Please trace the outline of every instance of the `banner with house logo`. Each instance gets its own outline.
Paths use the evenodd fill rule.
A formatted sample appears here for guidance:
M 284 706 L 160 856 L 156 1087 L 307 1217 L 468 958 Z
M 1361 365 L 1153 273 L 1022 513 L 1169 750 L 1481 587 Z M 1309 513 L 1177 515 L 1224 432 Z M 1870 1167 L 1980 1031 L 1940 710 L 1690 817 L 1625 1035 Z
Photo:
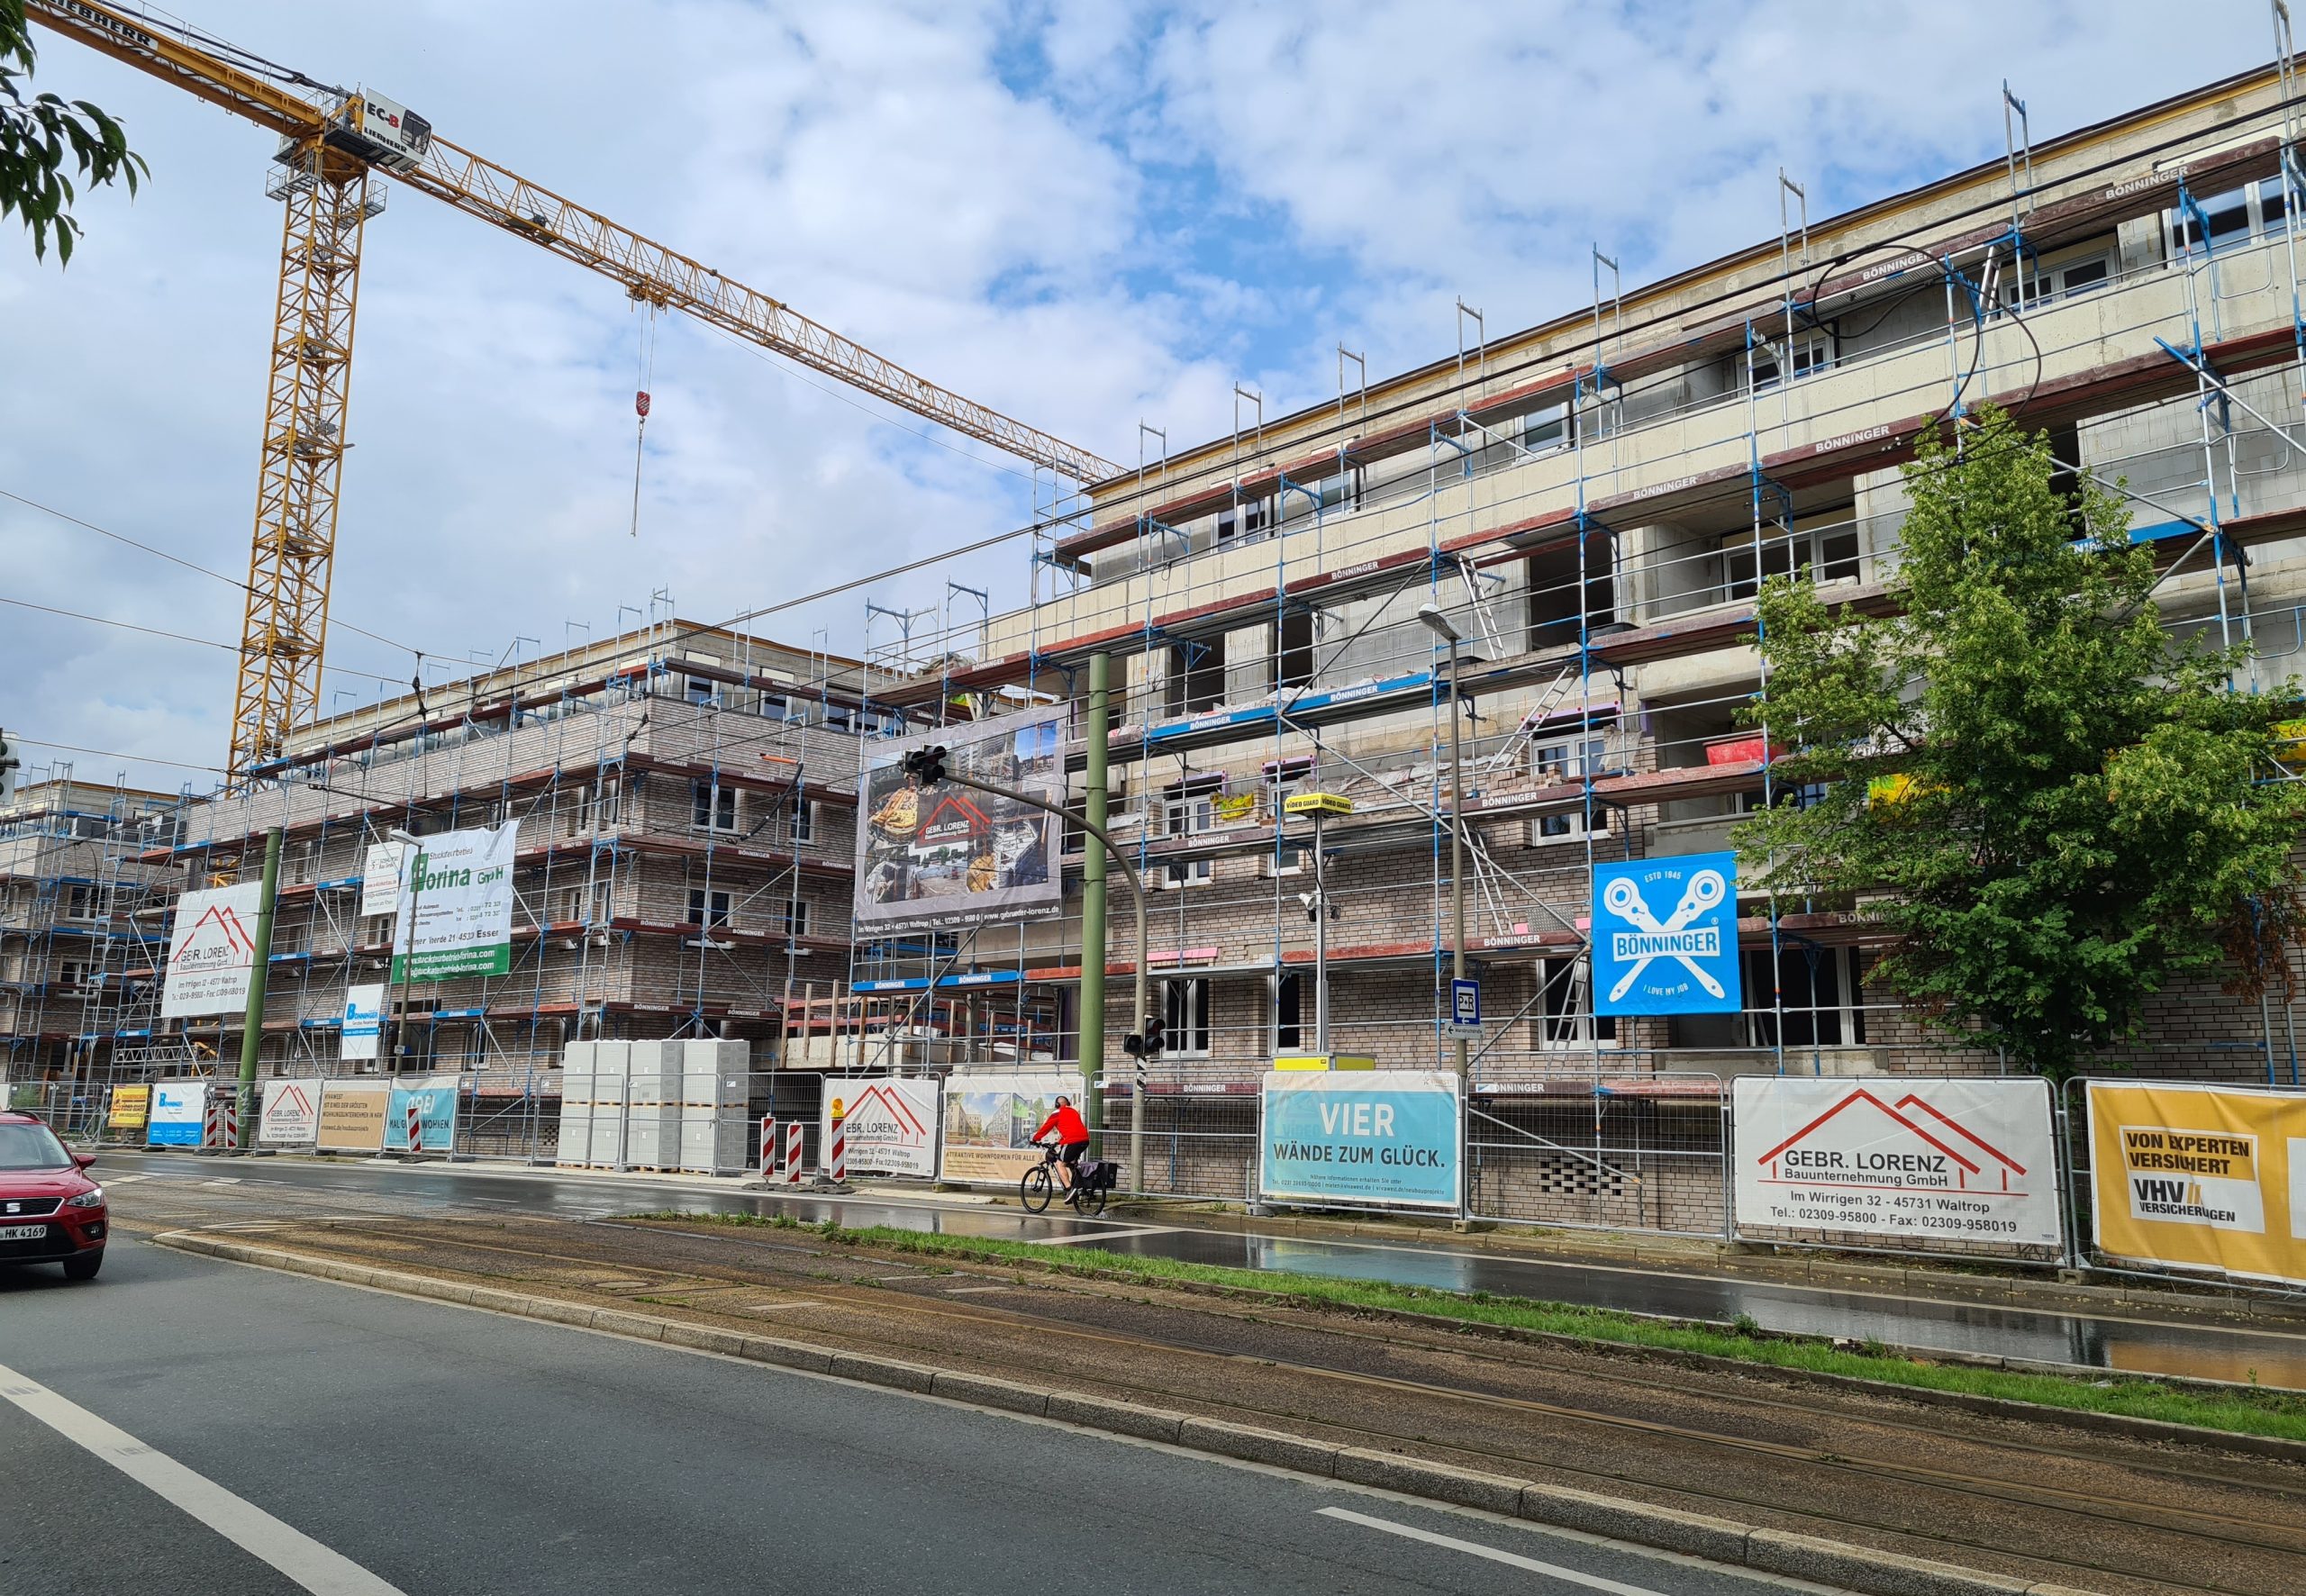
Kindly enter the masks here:
M 176 903 L 159 1013 L 163 1019 L 244 1013 L 253 968 L 262 889 L 259 881 L 232 886 L 186 892 Z
M 1061 806 L 1065 792 L 1060 719 L 1041 712 L 957 725 L 904 739 L 867 742 L 857 835 L 855 920 L 860 930 L 886 931 L 964 928 L 1053 918 L 1061 909 L 1061 821 L 1026 803 L 946 783 L 925 790 L 901 767 L 905 754 L 928 745 L 948 748 L 948 768 L 997 786 L 1025 792 Z
M 262 1146 L 310 1146 L 317 1139 L 322 1083 L 314 1078 L 268 1080 L 263 1085 L 259 1140 Z
M 2120 1084 L 2092 1081 L 2087 1087 L 2095 1238 L 2100 1251 L 2118 1259 L 2158 1265 L 2219 1270 L 2233 1275 L 2306 1283 L 2306 1093 L 2173 1084 Z
M 2049 1084 L 2039 1079 L 1848 1078 L 1740 1077 L 1734 1082 L 1734 1209 L 1737 1226 L 1844 1245 L 1891 1241 L 1952 1250 L 1983 1243 L 2056 1247 L 2064 1236 L 2053 1147 Z
M 932 1077 L 847 1078 L 829 1075 L 825 1080 L 821 1111 L 820 1145 L 830 1147 L 833 1120 L 838 1116 L 842 1123 L 847 1168 L 852 1173 L 876 1173 L 934 1178 L 937 1172 L 937 1131 L 940 1111 L 939 1083 Z
M 1594 866 L 1591 924 L 1595 1012 L 1603 1015 L 1651 1015 L 1739 1012 L 1743 1003 L 1737 942 L 1736 855 L 1723 851 Z
M 391 974 L 391 980 L 430 981 L 504 975 L 510 969 L 513 858 L 517 844 L 517 821 L 493 829 L 447 832 L 423 838 L 422 848 L 404 850 Z

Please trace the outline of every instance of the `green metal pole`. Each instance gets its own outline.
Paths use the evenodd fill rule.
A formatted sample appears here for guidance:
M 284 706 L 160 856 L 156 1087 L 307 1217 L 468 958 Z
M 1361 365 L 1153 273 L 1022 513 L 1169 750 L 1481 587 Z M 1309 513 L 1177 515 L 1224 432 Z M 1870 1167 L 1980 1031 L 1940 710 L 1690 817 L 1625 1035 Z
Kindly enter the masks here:
M 283 839 L 282 828 L 275 827 L 267 833 L 260 902 L 245 1012 L 237 1087 L 238 1104 L 233 1152 L 241 1151 L 249 1143 L 255 1115 L 255 1086 L 260 1047 Z
M 1085 792 L 1083 811 L 1091 829 L 1090 846 L 1085 848 L 1082 972 L 1078 998 L 1080 1056 L 1085 1076 L 1085 1120 L 1093 1133 L 1103 1129 L 1103 1066 L 1105 1046 L 1105 986 L 1107 940 L 1107 849 L 1098 842 L 1106 827 L 1108 793 L 1107 749 L 1111 721 L 1109 697 L 1110 657 L 1100 651 L 1088 659 L 1089 694 L 1087 709 Z

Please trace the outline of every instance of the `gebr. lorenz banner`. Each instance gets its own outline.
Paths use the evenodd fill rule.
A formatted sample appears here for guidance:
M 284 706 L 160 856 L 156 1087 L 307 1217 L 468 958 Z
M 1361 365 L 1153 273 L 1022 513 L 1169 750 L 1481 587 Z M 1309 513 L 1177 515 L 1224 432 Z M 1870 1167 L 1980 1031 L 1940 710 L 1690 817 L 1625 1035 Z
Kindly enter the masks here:
M 2219 1270 L 2238 1276 L 2306 1283 L 2306 1093 L 2178 1084 L 2129 1084 L 2092 1081 L 2087 1087 L 2095 1244 L 2108 1256 L 2154 1265 Z
M 1083 1103 L 1081 1076 L 1072 1070 L 998 1074 L 955 1070 L 948 1080 L 944 1103 L 944 1129 L 939 1178 L 952 1183 L 994 1183 L 1012 1186 L 1044 1156 L 1030 1138 L 1054 1108 L 1057 1095 L 1067 1095 L 1077 1109 Z
M 1046 712 L 1027 712 L 980 723 L 965 723 L 905 739 L 868 742 L 860 794 L 854 913 L 859 929 L 886 930 L 960 928 L 1054 917 L 1061 909 L 1060 821 L 1026 803 L 947 783 L 924 790 L 901 766 L 905 754 L 926 746 L 944 746 L 949 770 L 1060 804 L 1065 792 L 1060 719 Z
M 245 1012 L 254 961 L 262 893 L 261 883 L 251 882 L 226 887 L 186 892 L 178 898 L 175 909 L 160 1011 L 164 1019 Z
M 1984 1243 L 2056 1247 L 2063 1240 L 2047 1084 L 2038 1079 L 1808 1078 L 1740 1076 L 1734 1081 L 1735 1216 L 1739 1229 L 1802 1232 L 1806 1238 L 1848 1244 L 1885 1239 L 1952 1249 Z
M 835 1118 L 841 1121 L 847 1169 L 853 1173 L 877 1173 L 934 1178 L 937 1172 L 937 1132 L 940 1115 L 939 1084 L 933 1077 L 849 1077 L 827 1076 L 821 1108 L 821 1146 L 830 1147 Z
M 1739 1012 L 1743 1002 L 1736 925 L 1736 855 L 1725 852 L 1663 857 L 1593 866 L 1592 910 L 1593 984 L 1595 1012 L 1604 1015 L 1652 1015 Z
M 1272 1202 L 1458 1209 L 1460 1199 L 1458 1081 L 1451 1073 L 1384 1069 L 1345 1073 L 1276 1071 L 1264 1077 L 1258 1186 L 1263 1198 Z
M 513 866 L 518 821 L 508 821 L 495 829 L 445 832 L 422 839 L 421 848 L 404 850 L 391 975 L 392 980 L 429 981 L 503 975 L 510 969 Z
M 259 1141 L 267 1146 L 308 1146 L 317 1139 L 322 1085 L 318 1078 L 271 1079 L 263 1084 Z

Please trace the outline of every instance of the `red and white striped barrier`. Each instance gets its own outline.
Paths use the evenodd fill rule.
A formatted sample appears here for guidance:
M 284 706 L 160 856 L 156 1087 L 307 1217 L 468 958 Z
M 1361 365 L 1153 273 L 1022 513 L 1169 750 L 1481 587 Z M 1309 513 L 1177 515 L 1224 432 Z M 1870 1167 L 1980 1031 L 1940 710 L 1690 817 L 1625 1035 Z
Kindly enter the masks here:
M 212 1087 L 204 1108 L 201 1146 L 205 1150 L 232 1151 L 238 1146 L 236 1090 Z
M 785 1131 L 785 1154 L 781 1168 L 783 1183 L 789 1185 L 801 1184 L 805 1156 L 803 1126 L 796 1121 L 787 1125 Z
M 834 1116 L 831 1124 L 830 1144 L 826 1155 L 827 1174 L 833 1183 L 845 1182 L 846 1168 L 845 1116 Z
M 412 1095 L 407 1104 L 404 1129 L 406 1150 L 413 1154 L 422 1150 L 422 1114 L 417 1099 Z
M 761 1179 L 766 1182 L 772 1178 L 776 1169 L 776 1120 L 773 1114 L 763 1115 L 760 1124 L 758 1148 L 758 1169 Z

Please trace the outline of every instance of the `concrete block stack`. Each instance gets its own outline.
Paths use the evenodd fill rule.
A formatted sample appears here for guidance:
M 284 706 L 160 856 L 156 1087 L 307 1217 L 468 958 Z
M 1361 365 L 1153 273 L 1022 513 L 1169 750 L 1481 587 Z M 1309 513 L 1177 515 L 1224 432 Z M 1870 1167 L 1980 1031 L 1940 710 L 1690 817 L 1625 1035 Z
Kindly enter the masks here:
M 746 1167 L 752 1152 L 754 1128 L 749 1114 L 750 1047 L 743 1039 L 693 1040 L 662 1043 L 667 1053 L 679 1053 L 676 1094 L 678 1154 L 677 1168 L 701 1173 L 738 1173 Z M 667 1074 L 668 1091 L 675 1078 Z
M 567 1166 L 616 1168 L 626 1163 L 626 1127 L 633 1044 L 619 1040 L 569 1043 L 564 1054 L 562 1105 L 557 1163 Z

